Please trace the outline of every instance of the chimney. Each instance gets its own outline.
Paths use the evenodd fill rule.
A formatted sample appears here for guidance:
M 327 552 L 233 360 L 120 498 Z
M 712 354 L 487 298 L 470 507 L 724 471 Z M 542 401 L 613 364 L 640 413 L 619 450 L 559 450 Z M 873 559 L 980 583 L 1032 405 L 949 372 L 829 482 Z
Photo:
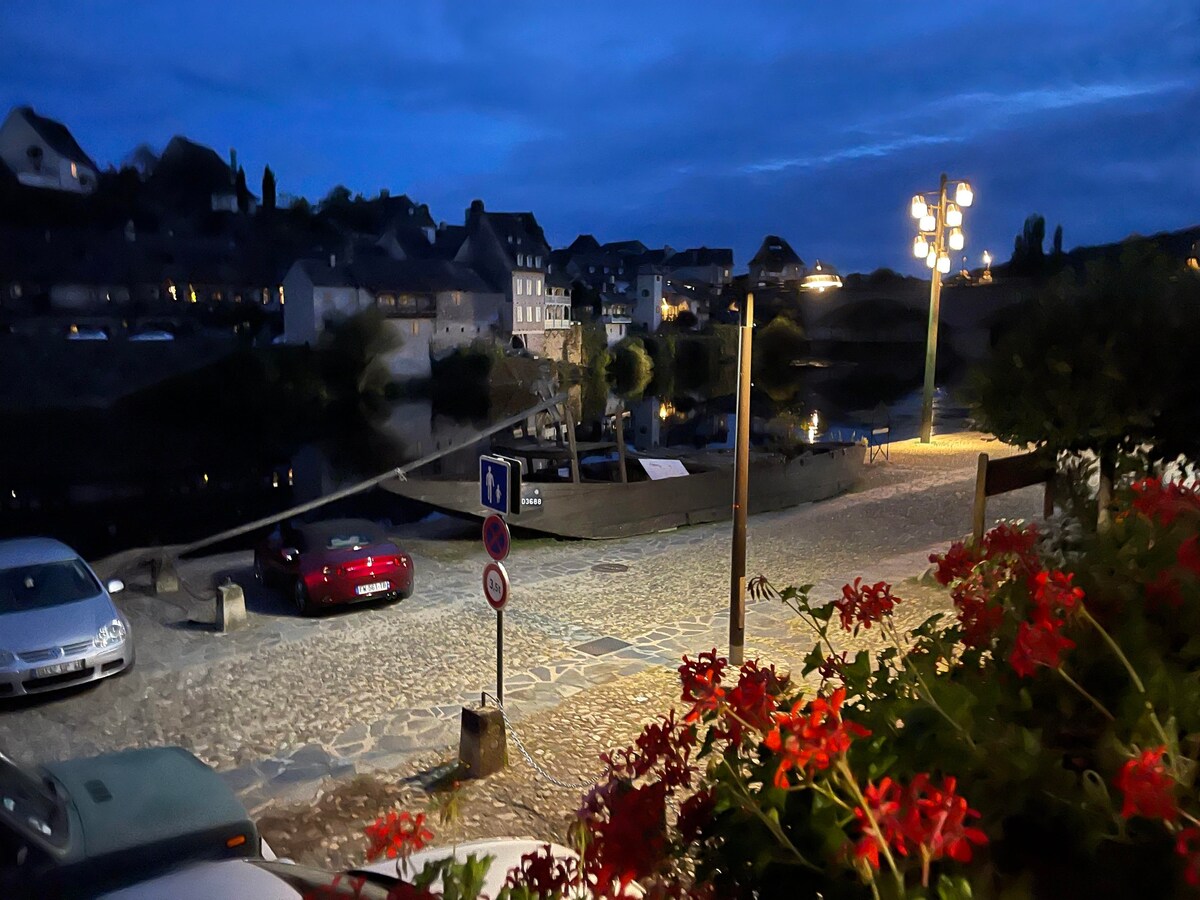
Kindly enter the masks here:
M 479 199 L 474 199 L 466 213 L 466 224 L 471 225 L 485 210 L 483 201 Z

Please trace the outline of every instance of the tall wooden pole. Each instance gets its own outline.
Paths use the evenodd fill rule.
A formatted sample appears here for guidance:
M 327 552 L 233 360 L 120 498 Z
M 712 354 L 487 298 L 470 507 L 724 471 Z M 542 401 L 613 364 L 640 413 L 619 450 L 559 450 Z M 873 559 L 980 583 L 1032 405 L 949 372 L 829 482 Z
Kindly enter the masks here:
M 735 454 L 735 467 L 731 567 L 729 641 L 729 660 L 732 665 L 740 666 L 744 660 L 745 628 L 746 560 L 747 509 L 748 505 L 750 408 L 753 313 L 753 293 L 747 293 L 744 306 L 740 333 Z
M 929 444 L 932 437 L 933 401 L 936 367 L 936 355 L 940 306 L 941 273 L 938 268 L 938 263 L 945 249 L 943 245 L 945 217 L 947 176 L 944 172 L 940 178 L 934 242 L 933 241 L 935 264 L 932 271 L 930 294 L 930 305 L 924 378 L 920 442 Z

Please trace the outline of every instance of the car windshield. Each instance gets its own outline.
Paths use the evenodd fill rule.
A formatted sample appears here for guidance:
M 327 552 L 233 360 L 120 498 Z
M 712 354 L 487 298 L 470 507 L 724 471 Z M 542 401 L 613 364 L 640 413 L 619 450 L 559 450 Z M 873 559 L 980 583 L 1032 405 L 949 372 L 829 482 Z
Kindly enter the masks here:
M 102 589 L 80 559 L 73 559 L 0 569 L 0 614 L 45 608 L 72 602 L 97 595 Z
M 0 753 L 0 820 L 5 820 L 22 831 L 33 834 L 41 840 L 57 846 L 64 846 L 67 841 L 67 821 L 64 798 L 60 798 L 49 785 L 41 783 L 11 760 Z

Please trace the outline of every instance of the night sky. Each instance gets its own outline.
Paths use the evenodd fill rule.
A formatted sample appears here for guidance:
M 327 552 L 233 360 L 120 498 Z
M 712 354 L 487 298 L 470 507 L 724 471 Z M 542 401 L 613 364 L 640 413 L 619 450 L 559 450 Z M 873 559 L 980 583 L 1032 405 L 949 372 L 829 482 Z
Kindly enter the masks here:
M 556 247 L 586 230 L 602 241 L 638 238 L 652 246 L 732 246 L 741 272 L 766 232 L 783 234 L 808 264 L 818 257 L 849 273 L 887 265 L 917 274 L 925 269 L 911 258 L 910 195 L 936 186 L 940 171 L 972 180 L 977 199 L 966 220 L 968 260 L 976 266 L 984 248 L 1005 260 L 1027 213 L 1044 214 L 1048 237 L 1061 222 L 1067 248 L 1200 223 L 1200 5 L 1194 0 L 1111 0 L 806 3 L 428 2 L 275 2 L 20 2 L 0 0 L 0 109 L 24 103 L 67 124 L 98 164 L 120 163 L 141 142 L 159 150 L 177 132 L 239 158 L 256 193 L 265 162 L 276 171 L 280 192 L 318 200 L 337 182 L 370 197 L 383 187 L 429 204 L 435 219 L 458 224 L 475 196 L 495 210 L 533 210 Z

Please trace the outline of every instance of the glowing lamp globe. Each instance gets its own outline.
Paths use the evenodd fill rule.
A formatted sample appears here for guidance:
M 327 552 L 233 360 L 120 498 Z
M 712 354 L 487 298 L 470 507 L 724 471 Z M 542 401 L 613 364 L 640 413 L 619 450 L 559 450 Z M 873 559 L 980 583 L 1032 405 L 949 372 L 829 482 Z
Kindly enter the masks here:
M 949 247 L 953 250 L 962 250 L 965 245 L 965 236 L 961 228 L 956 227 L 951 230 L 948 240 Z
M 920 219 L 926 215 L 928 211 L 927 205 L 923 197 L 919 195 L 915 195 L 912 199 L 911 204 L 911 214 L 914 219 Z
M 963 219 L 962 212 L 959 206 L 954 203 L 949 203 L 946 208 L 945 217 L 945 224 L 950 228 L 961 226 Z
M 913 243 L 913 254 L 915 258 L 920 259 L 927 257 L 929 250 L 929 244 L 923 236 L 918 236 Z
M 973 201 L 973 192 L 970 186 L 967 182 L 959 182 L 956 189 L 955 196 L 956 201 L 959 206 L 964 208 L 972 206 Z

